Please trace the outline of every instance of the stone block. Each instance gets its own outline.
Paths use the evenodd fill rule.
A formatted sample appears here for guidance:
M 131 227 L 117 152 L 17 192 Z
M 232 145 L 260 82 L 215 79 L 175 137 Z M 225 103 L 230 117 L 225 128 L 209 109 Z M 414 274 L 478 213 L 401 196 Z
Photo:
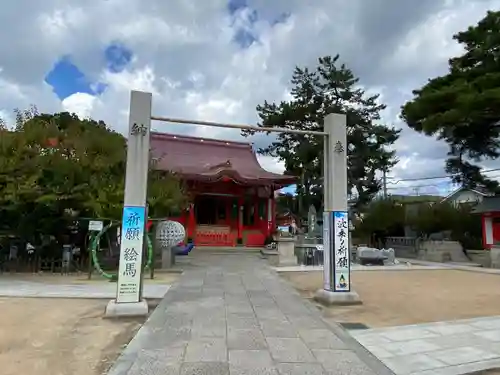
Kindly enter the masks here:
M 229 329 L 227 335 L 227 344 L 229 350 L 265 350 L 267 347 L 264 337 L 262 333 L 259 329 Z
M 269 337 L 266 339 L 272 356 L 275 361 L 279 362 L 296 363 L 305 363 L 316 362 L 311 352 L 300 338 L 283 338 Z
M 490 256 L 491 264 L 491 268 L 500 269 L 500 247 L 494 246 L 490 249 Z
M 298 332 L 306 344 L 310 349 L 346 349 L 345 343 L 340 339 L 331 331 L 327 329 L 303 329 Z
M 149 308 L 146 300 L 142 300 L 136 303 L 117 303 L 116 300 L 111 300 L 107 305 L 105 311 L 105 317 L 108 318 L 133 317 L 148 316 Z
M 272 337 L 293 338 L 298 337 L 297 328 L 289 322 L 281 320 L 273 319 L 259 319 L 260 325 L 265 337 Z
M 391 248 L 387 249 L 382 249 L 382 253 L 385 258 L 386 258 L 385 263 L 389 265 L 391 265 L 395 264 L 396 259 L 395 256 L 395 250 Z
M 282 237 L 277 240 L 278 262 L 277 266 L 294 266 L 298 265 L 297 258 L 295 254 L 295 239 L 292 237 Z
M 186 351 L 185 358 L 185 362 L 227 362 L 227 353 L 226 340 L 222 338 L 198 338 L 200 339 L 193 338 L 188 344 Z
M 347 350 L 313 350 L 314 355 L 323 366 L 328 373 L 335 374 L 345 374 L 368 375 L 375 375 L 375 372 L 368 367 L 354 352 Z
M 278 370 L 280 375 L 324 375 L 325 373 L 321 365 L 320 364 L 308 363 L 307 364 L 303 363 L 282 363 L 277 365 Z
M 314 300 L 326 306 L 341 305 L 356 305 L 363 304 L 359 296 L 355 291 L 345 292 L 338 292 L 328 291 L 324 289 L 319 289 L 314 296 Z
M 180 375 L 192 375 L 196 374 L 203 375 L 230 375 L 228 362 L 198 362 L 196 363 L 185 363 L 181 365 L 180 371 Z M 143 375 L 144 373 L 140 374 Z

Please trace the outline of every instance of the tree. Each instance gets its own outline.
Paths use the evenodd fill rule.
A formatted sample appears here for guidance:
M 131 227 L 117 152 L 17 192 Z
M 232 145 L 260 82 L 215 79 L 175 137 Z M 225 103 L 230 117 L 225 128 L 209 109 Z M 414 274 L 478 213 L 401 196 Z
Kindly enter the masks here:
M 35 107 L 29 110 L 16 112 L 16 123 L 13 130 L 3 129 L 0 141 L 0 216 L 3 220 L 3 226 L 11 232 L 36 242 L 37 234 L 41 233 L 59 236 L 70 220 L 74 220 L 74 213 L 86 217 L 120 219 L 123 205 L 123 198 L 126 146 L 126 140 L 122 135 L 109 129 L 104 122 L 78 118 L 78 116 L 66 112 L 53 114 L 38 114 Z M 170 174 L 153 170 L 150 174 L 149 189 L 150 213 L 164 215 L 181 208 L 185 202 L 182 187 L 179 180 Z
M 478 24 L 456 34 L 452 38 L 464 47 L 464 53 L 460 56 L 449 60 L 449 74 L 432 79 L 420 89 L 413 91 L 414 98 L 403 106 L 401 116 L 409 127 L 428 136 L 435 136 L 449 145 L 448 158 L 446 162 L 446 171 L 454 175 L 454 181 L 468 187 L 482 185 L 492 190 L 498 190 L 498 182 L 487 178 L 481 172 L 481 168 L 476 164 L 486 159 L 497 159 L 500 153 L 500 12 L 489 12 Z
M 284 128 L 317 131 L 323 131 L 323 118 L 330 113 L 343 113 L 347 116 L 348 194 L 357 194 L 357 201 L 359 205 L 369 202 L 382 187 L 375 173 L 384 169 L 389 170 L 396 162 L 395 153 L 387 148 L 397 140 L 400 131 L 380 123 L 380 113 L 386 106 L 378 102 L 379 95 L 367 95 L 350 69 L 343 64 L 338 64 L 339 56 L 319 58 L 315 71 L 303 68 L 296 67 L 293 73 L 291 83 L 293 87 L 291 91 L 292 99 L 278 104 L 265 102 L 256 108 L 261 121 L 259 126 L 265 129 L 279 126 Z M 302 177 L 297 187 L 297 194 L 302 197 L 302 206 L 305 211 L 312 203 L 319 209 L 322 203 L 322 189 L 323 141 L 320 137 L 308 135 L 280 133 L 269 147 L 258 149 L 259 153 L 276 157 L 284 161 L 286 173 Z M 245 136 L 252 132 L 243 132 Z
M 448 231 L 450 234 L 457 227 L 458 213 L 457 208 L 453 205 L 445 201 L 446 202 L 432 203 L 423 203 L 419 205 L 416 213 L 407 218 L 407 222 L 417 234 L 417 236 L 424 239 L 428 239 L 430 235 Z
M 460 242 L 465 249 L 477 249 L 481 247 L 482 234 L 481 215 L 472 214 L 472 208 L 476 205 L 464 203 L 457 205 L 445 201 L 437 203 L 426 203 L 420 204 L 416 213 L 407 219 L 407 224 L 411 226 L 416 232 L 419 237 L 427 241 L 432 234 L 445 234 L 444 238 Z
M 376 246 L 385 246 L 385 239 L 390 236 L 399 236 L 404 235 L 405 215 L 405 206 L 388 197 L 387 199 L 375 199 L 370 203 L 355 225 L 355 231 L 354 236 L 362 238 L 367 238 L 382 242 L 382 244 L 375 243 Z

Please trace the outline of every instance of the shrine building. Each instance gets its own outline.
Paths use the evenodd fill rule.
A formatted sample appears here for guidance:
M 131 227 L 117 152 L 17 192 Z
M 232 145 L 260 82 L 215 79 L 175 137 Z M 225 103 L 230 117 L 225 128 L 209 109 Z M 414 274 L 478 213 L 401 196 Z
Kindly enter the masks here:
M 188 209 L 180 217 L 170 218 L 183 224 L 186 229 L 188 239 L 193 240 L 196 246 L 232 246 L 241 245 L 249 247 L 259 247 L 264 245 L 266 238 L 272 235 L 276 226 L 275 191 L 297 182 L 296 177 L 277 174 L 264 170 L 260 165 L 250 143 L 217 140 L 151 132 L 151 149 L 156 169 L 174 172 L 184 181 L 191 202 Z
M 473 208 L 472 213 L 479 214 L 481 215 L 482 223 L 482 227 L 483 247 L 488 250 L 495 246 L 500 246 L 500 196 L 486 196 Z

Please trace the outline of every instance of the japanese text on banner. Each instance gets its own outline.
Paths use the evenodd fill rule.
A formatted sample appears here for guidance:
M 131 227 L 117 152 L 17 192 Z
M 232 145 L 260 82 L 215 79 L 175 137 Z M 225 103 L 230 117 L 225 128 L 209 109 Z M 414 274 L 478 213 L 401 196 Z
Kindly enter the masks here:
M 349 235 L 348 217 L 347 212 L 335 212 L 334 215 L 334 257 L 335 279 L 335 283 L 334 287 L 335 291 L 350 291 L 350 266 Z
M 123 213 L 122 236 L 120 250 L 120 256 L 118 282 L 117 303 L 138 302 L 140 297 L 141 268 L 142 264 L 142 255 L 144 240 L 145 216 L 145 207 L 124 207 Z

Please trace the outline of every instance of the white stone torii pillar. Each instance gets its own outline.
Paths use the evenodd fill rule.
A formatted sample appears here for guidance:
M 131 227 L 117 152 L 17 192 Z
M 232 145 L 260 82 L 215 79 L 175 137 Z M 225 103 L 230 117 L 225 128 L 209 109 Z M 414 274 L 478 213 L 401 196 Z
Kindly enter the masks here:
M 323 288 L 318 290 L 315 295 L 316 300 L 328 305 L 339 304 L 357 304 L 361 303 L 359 296 L 351 287 L 351 256 L 349 238 L 348 200 L 347 187 L 347 139 L 346 118 L 345 114 L 328 114 L 324 120 L 324 129 L 327 134 L 324 141 L 324 177 L 323 181 L 324 201 L 323 226 L 324 276 L 324 283 Z
M 143 298 L 142 270 L 143 266 L 142 261 L 145 250 L 146 242 L 145 238 L 146 234 L 147 210 L 146 205 L 149 167 L 150 163 L 150 140 L 152 97 L 151 93 L 131 91 L 129 122 L 127 138 L 127 152 L 125 182 L 124 203 L 122 223 L 118 277 L 116 299 L 111 300 L 106 307 L 105 315 L 110 317 L 121 316 L 144 316 L 148 314 L 148 304 Z

